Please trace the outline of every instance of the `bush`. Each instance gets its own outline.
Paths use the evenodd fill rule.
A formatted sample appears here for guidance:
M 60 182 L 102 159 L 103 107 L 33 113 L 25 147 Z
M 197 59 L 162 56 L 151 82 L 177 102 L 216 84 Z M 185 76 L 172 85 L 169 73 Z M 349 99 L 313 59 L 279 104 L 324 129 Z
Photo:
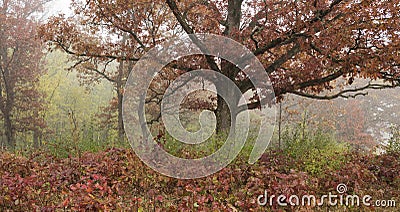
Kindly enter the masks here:
M 311 131 L 302 126 L 298 126 L 290 131 L 286 129 L 283 136 L 283 140 L 285 144 L 284 152 L 285 152 L 296 160 L 301 161 L 303 165 L 302 167 L 304 171 L 313 175 L 321 175 L 327 170 L 339 170 L 346 158 L 346 154 L 349 150 L 349 146 L 345 143 L 340 143 L 336 141 L 334 137 L 330 134 L 322 132 L 321 130 Z
M 340 206 L 331 207 L 327 205 L 306 207 L 292 206 L 281 207 L 275 203 L 272 207 L 268 206 L 259 206 L 256 201 L 258 196 L 267 191 L 269 195 L 296 195 L 313 194 L 318 197 L 329 192 L 336 194 L 336 186 L 340 183 L 346 184 L 349 189 L 347 194 L 372 195 L 374 199 L 388 200 L 393 199 L 398 200 L 400 196 L 400 180 L 398 173 L 400 166 L 399 154 L 368 155 L 354 154 L 349 154 L 348 160 L 340 170 L 327 172 L 325 176 L 315 176 L 299 171 L 301 164 L 288 155 L 280 151 L 269 151 L 265 153 L 258 163 L 250 166 L 244 163 L 230 165 L 215 174 L 203 178 L 190 180 L 180 180 L 167 177 L 155 172 L 145 165 L 134 153 L 131 149 L 112 149 L 95 153 L 83 153 L 81 158 L 72 157 L 60 159 L 44 152 L 31 153 L 30 157 L 22 157 L 5 152 L 0 154 L 0 211 L 139 211 L 321 211 L 374 211 L 380 208 L 362 206 L 355 208 Z M 389 211 L 398 211 L 398 208 L 385 208 Z
M 386 151 L 389 153 L 399 153 L 400 151 L 400 127 L 398 126 L 393 126 L 391 129 L 391 133 L 392 135 L 388 142 L 388 143 L 386 147 Z

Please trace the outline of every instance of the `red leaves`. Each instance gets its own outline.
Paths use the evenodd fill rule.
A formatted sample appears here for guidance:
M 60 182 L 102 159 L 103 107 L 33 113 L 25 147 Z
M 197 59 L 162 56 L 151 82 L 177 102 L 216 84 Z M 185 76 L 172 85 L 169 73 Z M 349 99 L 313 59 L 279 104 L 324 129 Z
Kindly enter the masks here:
M 320 195 L 335 192 L 336 186 L 340 183 L 346 184 L 350 191 L 360 194 L 369 194 L 376 198 L 399 197 L 400 180 L 397 173 L 400 168 L 399 154 L 393 154 L 377 156 L 363 156 L 356 154 L 349 155 L 348 160 L 341 170 L 327 173 L 322 177 L 312 177 L 298 170 L 300 165 L 281 152 L 267 152 L 258 164 L 247 168 L 240 164 L 232 164 L 219 172 L 208 177 L 194 180 L 178 180 L 166 177 L 152 171 L 136 158 L 130 150 L 111 149 L 107 151 L 94 154 L 84 154 L 78 163 L 77 158 L 59 160 L 45 154 L 33 156 L 29 161 L 24 158 L 4 153 L 0 154 L 0 208 L 7 210 L 76 210 L 80 211 L 89 210 L 125 210 L 160 211 L 164 210 L 181 211 L 203 211 L 216 210 L 231 211 L 236 210 L 241 211 L 262 210 L 256 201 L 257 196 L 267 191 L 269 195 L 298 195 L 309 194 Z M 283 209 L 275 205 L 271 209 Z M 29 169 L 22 169 L 17 167 L 29 167 Z
M 1 120 L 5 123 L 5 128 L 3 132 L 7 137 L 8 145 L 12 148 L 15 144 L 14 138 L 17 131 L 33 131 L 37 133 L 46 126 L 42 117 L 38 115 L 44 108 L 44 95 L 38 90 L 39 76 L 45 72 L 42 65 L 43 47 L 41 42 L 37 39 L 36 35 L 38 24 L 32 14 L 41 13 L 42 0 L 33 0 L 31 1 L 9 1 L 5 2 L 1 5 L 0 20 L 0 26 L 1 30 L 0 37 L 0 91 L 0 111 Z

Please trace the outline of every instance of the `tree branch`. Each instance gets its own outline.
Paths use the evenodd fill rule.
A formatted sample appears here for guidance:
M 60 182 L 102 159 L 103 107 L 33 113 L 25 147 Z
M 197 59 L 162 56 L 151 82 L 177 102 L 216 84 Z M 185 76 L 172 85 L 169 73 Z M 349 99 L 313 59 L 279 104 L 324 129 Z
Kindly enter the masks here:
M 103 54 L 97 54 L 79 53 L 69 49 L 70 48 L 66 46 L 60 41 L 52 41 L 64 51 L 68 54 L 73 55 L 79 57 L 88 57 L 101 58 L 116 59 L 133 61 L 137 61 L 140 59 L 138 58 L 131 58 L 124 56 L 119 56 Z
M 360 92 L 369 89 L 378 90 L 388 88 L 394 88 L 400 85 L 371 84 L 369 82 L 368 84 L 360 88 L 348 89 L 343 90 L 335 94 L 331 95 L 327 95 L 321 96 L 307 93 L 300 91 L 293 90 L 288 92 L 296 95 L 313 99 L 326 100 L 330 100 L 335 99 L 339 97 L 346 98 L 354 98 L 361 95 L 364 96 L 369 94 Z M 356 93 L 354 94 L 347 94 L 349 93 Z
M 294 46 L 288 51 L 276 60 L 265 69 L 265 71 L 269 74 L 273 72 L 279 67 L 285 63 L 294 56 L 301 51 L 300 45 L 299 44 L 295 44 L 295 46 Z
M 166 1 L 169 7 L 172 11 L 174 15 L 184 30 L 189 36 L 192 41 L 199 47 L 202 52 L 207 52 L 206 49 L 206 47 L 196 38 L 198 37 L 193 36 L 194 32 L 194 31 L 189 25 L 179 10 L 179 9 L 175 1 L 173 0 L 168 0 Z M 204 56 L 206 57 L 207 62 L 211 68 L 212 69 L 216 71 L 221 72 L 221 71 L 216 63 L 215 64 L 214 58 L 208 55 Z
M 89 67 L 84 67 L 84 68 L 94 72 L 100 75 L 110 82 L 115 83 L 116 81 L 108 76 L 108 75 L 105 74 L 104 71 L 101 71 L 97 69 Z
M 303 82 L 297 85 L 295 85 L 295 89 L 293 90 L 303 89 L 307 87 L 315 86 L 318 85 L 335 80 L 336 79 L 343 75 L 345 73 L 341 70 L 340 70 L 336 72 L 324 77 Z
M 256 49 L 253 53 L 257 56 L 263 54 L 267 51 L 278 46 L 279 46 L 291 43 L 295 41 L 298 36 L 304 36 L 304 34 L 302 33 L 297 33 L 300 31 L 289 31 L 289 32 L 285 34 L 289 35 L 287 37 L 283 37 L 277 38 L 273 40 L 266 45 L 262 47 Z M 311 24 L 315 22 L 320 21 L 329 14 L 333 10 L 336 5 L 340 4 L 343 0 L 336 0 L 331 3 L 331 4 L 328 9 L 321 11 L 312 19 L 311 19 L 309 23 Z M 315 33 L 322 31 L 320 30 L 316 30 Z
M 118 29 L 131 35 L 141 47 L 144 51 L 146 48 L 146 47 L 137 35 L 137 34 L 130 30 L 123 28 L 125 27 L 120 26 L 117 24 L 110 18 L 105 15 L 103 8 L 99 5 L 98 6 L 98 7 L 102 14 L 104 18 L 112 24 Z M 113 12 L 112 16 L 122 23 L 124 22 L 114 13 Z

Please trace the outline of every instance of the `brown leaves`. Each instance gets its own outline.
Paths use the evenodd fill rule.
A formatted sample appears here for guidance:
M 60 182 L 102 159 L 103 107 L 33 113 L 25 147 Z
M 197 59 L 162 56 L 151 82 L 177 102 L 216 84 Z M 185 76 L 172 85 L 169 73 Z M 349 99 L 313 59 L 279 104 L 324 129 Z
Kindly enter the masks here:
M 7 122 L 7 126 L 2 133 L 7 134 L 7 140 L 12 149 L 14 142 L 14 136 L 17 131 L 27 131 L 31 130 L 37 132 L 46 126 L 44 122 L 43 117 L 38 115 L 44 110 L 44 94 L 38 91 L 39 76 L 45 72 L 42 65 L 43 47 L 36 35 L 38 24 L 35 18 L 32 14 L 39 13 L 45 1 L 38 0 L 28 2 L 20 1 L 11 1 L 3 2 L 0 9 L 0 76 L 0 108 L 2 121 Z
M 383 78 L 395 83 L 399 82 L 381 73 L 389 73 L 393 76 L 400 72 L 396 61 L 400 61 L 398 52 L 400 38 L 398 22 L 399 0 L 393 1 L 384 4 L 378 1 L 363 0 L 358 2 L 338 0 L 332 1 L 249 1 L 239 4 L 235 1 L 204 1 L 200 0 L 180 1 L 152 1 L 145 0 L 89 1 L 82 2 L 76 1 L 73 5 L 77 19 L 61 17 L 53 18 L 40 29 L 43 39 L 80 59 L 96 58 L 98 65 L 106 67 L 109 62 L 125 60 L 136 61 L 152 47 L 165 40 L 188 32 L 224 34 L 240 42 L 256 54 L 270 75 L 278 95 L 306 91 L 317 94 L 331 88 L 334 81 L 343 75 L 353 76 L 347 81 L 350 85 L 355 77 L 375 79 Z M 203 67 L 205 63 L 202 59 L 183 64 L 181 68 L 170 70 L 172 76 L 180 74 L 179 70 L 190 70 L 194 67 Z M 125 35 L 127 42 L 120 42 Z M 230 70 L 222 70 L 224 74 Z

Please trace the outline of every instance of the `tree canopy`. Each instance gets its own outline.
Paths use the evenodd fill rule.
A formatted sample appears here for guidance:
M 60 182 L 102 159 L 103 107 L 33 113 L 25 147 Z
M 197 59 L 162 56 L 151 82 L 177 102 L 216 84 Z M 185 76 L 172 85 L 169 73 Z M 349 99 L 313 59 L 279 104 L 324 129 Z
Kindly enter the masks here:
M 35 17 L 36 14 L 42 11 L 42 7 L 46 0 L 18 1 L 1 0 L 0 3 L 0 115 L 4 131 L 0 132 L 6 139 L 6 143 L 10 148 L 14 148 L 16 143 L 15 138 L 17 132 L 27 132 L 32 131 L 34 134 L 34 138 L 36 145 L 41 132 L 45 125 L 41 112 L 44 108 L 44 104 L 43 93 L 37 90 L 39 78 L 45 71 L 42 65 L 43 48 L 42 43 L 37 37 L 37 32 L 38 22 Z
M 76 61 L 76 68 L 82 67 L 90 75 L 115 80 L 118 75 L 116 71 L 108 66 L 112 61 L 124 61 L 133 63 L 151 48 L 167 39 L 185 34 L 202 33 L 209 33 L 221 35 L 234 39 L 244 45 L 254 53 L 262 63 L 272 82 L 277 97 L 290 93 L 315 99 L 331 99 L 339 97 L 354 97 L 363 93 L 358 92 L 367 89 L 380 89 L 398 86 L 400 82 L 399 73 L 399 50 L 400 34 L 398 25 L 400 17 L 399 13 L 400 1 L 382 1 L 362 0 L 358 1 L 330 0 L 301 1 L 295 0 L 270 1 L 266 0 L 216 0 L 210 1 L 196 0 L 182 1 L 168 0 L 164 1 L 132 0 L 87 0 L 73 2 L 72 6 L 75 15 L 71 17 L 59 16 L 53 17 L 41 27 L 40 33 L 44 40 L 50 43 L 52 48 L 59 48 L 73 56 Z M 204 56 L 193 56 L 170 66 L 175 73 L 182 73 L 201 67 L 221 72 L 235 82 L 244 94 L 254 88 L 249 79 L 245 77 L 238 77 L 241 72 L 237 67 L 223 63 L 220 69 L 212 58 Z M 330 94 L 322 93 L 334 89 L 336 80 L 344 77 L 347 85 L 351 85 L 356 78 L 364 78 L 372 80 L 364 86 L 341 89 Z M 218 120 L 230 116 L 226 114 L 226 105 L 220 101 L 218 96 L 215 111 Z M 247 105 L 249 109 L 258 108 L 263 100 L 257 96 L 250 99 Z M 124 74 L 129 74 L 129 66 Z

